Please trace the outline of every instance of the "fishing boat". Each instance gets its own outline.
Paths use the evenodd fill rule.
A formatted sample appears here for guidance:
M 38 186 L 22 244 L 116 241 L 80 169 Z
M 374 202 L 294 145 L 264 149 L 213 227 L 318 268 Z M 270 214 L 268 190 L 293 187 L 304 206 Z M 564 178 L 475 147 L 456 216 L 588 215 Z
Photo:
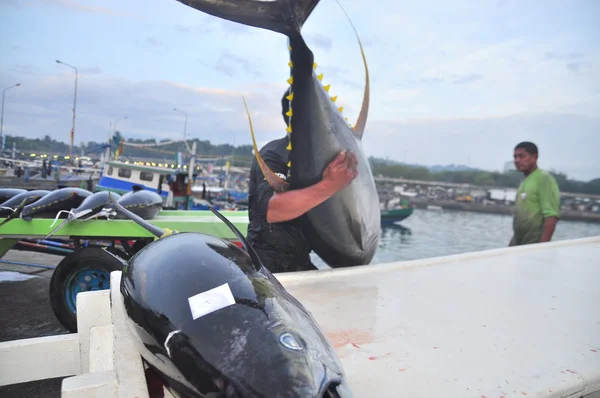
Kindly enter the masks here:
M 122 161 L 113 160 L 105 162 L 102 171 L 102 175 L 96 186 L 96 189 L 114 192 L 121 194 L 132 191 L 136 187 L 155 192 L 163 197 L 166 208 L 194 210 L 208 210 L 210 203 L 209 201 L 193 197 L 190 187 L 193 180 L 200 172 L 200 166 L 177 165 Z
M 395 198 L 381 204 L 381 222 L 385 224 L 386 223 L 392 223 L 401 221 L 409 217 L 414 212 L 414 207 L 405 199 Z
M 381 217 L 382 223 L 391 223 L 401 221 L 409 217 L 414 211 L 413 207 L 402 207 L 386 210 L 381 210 Z

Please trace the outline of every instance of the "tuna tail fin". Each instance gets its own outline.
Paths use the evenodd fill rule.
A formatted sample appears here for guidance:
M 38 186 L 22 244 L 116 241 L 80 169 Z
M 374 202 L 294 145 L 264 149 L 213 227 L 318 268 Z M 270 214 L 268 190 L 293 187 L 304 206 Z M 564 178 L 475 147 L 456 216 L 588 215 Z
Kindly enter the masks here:
M 177 0 L 178 2 L 205 13 L 224 19 L 246 25 L 278 32 L 290 37 L 298 36 L 301 28 L 319 1 L 320 0 L 274 0 L 268 1 L 246 0 Z
M 354 31 L 358 41 L 365 69 L 366 77 L 366 81 L 364 93 L 363 97 L 363 101 L 359 115 L 356 124 L 353 128 L 356 135 L 359 139 L 362 139 L 366 124 L 368 114 L 368 110 L 370 101 L 370 84 L 369 73 L 363 47 L 361 41 L 357 32 L 349 16 L 338 0 L 336 1 L 346 16 L 351 26 Z
M 210 204 L 209 208 L 216 216 L 228 226 L 240 241 L 250 256 L 254 264 L 258 265 L 257 270 L 263 267 L 262 263 L 259 258 L 257 254 L 242 233 L 237 229 L 233 223 L 232 223 L 211 205 Z

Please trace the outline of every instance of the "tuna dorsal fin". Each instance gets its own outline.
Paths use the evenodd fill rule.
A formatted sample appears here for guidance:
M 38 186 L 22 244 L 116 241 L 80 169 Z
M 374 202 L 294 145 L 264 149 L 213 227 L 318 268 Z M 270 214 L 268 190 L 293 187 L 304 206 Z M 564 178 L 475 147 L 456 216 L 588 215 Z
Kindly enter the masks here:
M 359 139 L 362 139 L 366 124 L 370 99 L 370 84 L 368 68 L 366 59 L 361 41 L 357 32 L 350 18 L 338 0 L 336 1 L 346 16 L 356 35 L 360 49 L 364 64 L 366 77 L 366 81 L 365 88 L 362 105 L 356 124 L 353 128 L 356 135 Z
M 289 189 L 289 183 L 285 181 L 276 175 L 263 160 L 259 150 L 257 146 L 254 133 L 251 119 L 246 102 L 244 97 L 242 97 L 246 111 L 249 122 L 250 129 L 253 145 L 253 147 L 258 164 L 265 178 L 269 184 L 275 192 L 283 192 Z

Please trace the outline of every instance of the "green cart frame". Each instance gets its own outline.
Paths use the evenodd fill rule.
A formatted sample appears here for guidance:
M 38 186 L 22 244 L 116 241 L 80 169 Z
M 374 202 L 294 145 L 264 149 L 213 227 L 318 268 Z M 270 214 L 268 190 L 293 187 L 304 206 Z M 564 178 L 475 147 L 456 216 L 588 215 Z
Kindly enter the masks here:
M 49 293 L 51 306 L 57 318 L 65 328 L 72 332 L 77 332 L 76 311 L 76 295 L 82 291 L 104 290 L 110 288 L 110 272 L 123 269 L 123 264 L 115 255 L 125 260 L 129 259 L 141 249 L 156 239 L 152 234 L 131 220 L 93 220 L 75 220 L 64 226 L 49 238 L 68 240 L 74 242 L 74 248 L 55 268 L 50 281 Z M 157 226 L 180 232 L 192 232 L 203 233 L 236 242 L 237 238 L 229 228 L 210 211 L 162 210 L 157 217 L 148 221 Z M 54 219 L 34 219 L 30 221 L 15 218 L 0 227 L 0 259 L 22 239 L 43 239 L 57 224 L 51 227 Z M 248 218 L 248 211 L 221 211 L 243 234 L 247 234 Z M 60 219 L 57 223 L 64 221 Z

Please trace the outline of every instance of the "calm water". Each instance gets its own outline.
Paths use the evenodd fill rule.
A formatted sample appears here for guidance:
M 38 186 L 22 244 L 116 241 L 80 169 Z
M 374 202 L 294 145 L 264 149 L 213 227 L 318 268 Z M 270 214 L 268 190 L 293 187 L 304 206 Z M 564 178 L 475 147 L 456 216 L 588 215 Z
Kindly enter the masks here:
M 372 264 L 419 259 L 482 250 L 507 247 L 512 235 L 512 216 L 443 210 L 426 210 L 416 209 L 410 217 L 403 221 L 392 226 L 383 228 L 380 243 Z M 600 235 L 600 224 L 568 221 L 558 222 L 552 241 L 595 236 Z M 324 265 L 321 259 L 313 253 L 312 257 L 314 264 L 320 267 Z

